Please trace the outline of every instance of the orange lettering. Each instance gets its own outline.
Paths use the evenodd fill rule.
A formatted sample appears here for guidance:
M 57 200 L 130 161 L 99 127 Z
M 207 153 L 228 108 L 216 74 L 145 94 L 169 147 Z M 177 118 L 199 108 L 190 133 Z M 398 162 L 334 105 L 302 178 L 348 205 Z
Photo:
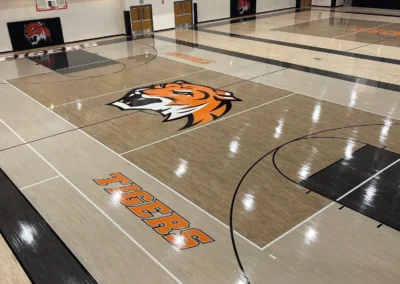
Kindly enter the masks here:
M 128 206 L 129 205 L 131 206 L 153 201 L 154 199 L 154 197 L 148 193 L 144 191 L 135 191 L 137 192 L 132 192 L 123 194 L 120 199 L 120 202 L 124 205 Z
M 128 186 L 112 189 L 109 188 L 105 189 L 109 194 L 113 194 L 126 192 L 138 190 L 142 189 L 138 186 L 139 185 L 133 184 Z
M 99 185 L 103 186 L 113 183 L 119 182 L 124 185 L 129 185 L 134 183 L 122 174 L 120 173 L 113 173 L 111 174 L 112 178 L 102 179 L 95 179 L 94 182 L 95 182 Z
M 141 205 L 134 207 L 128 207 L 128 209 L 132 211 L 134 214 L 140 218 L 148 218 L 153 217 L 153 213 L 159 212 L 163 214 L 167 214 L 172 212 L 173 211 L 164 204 L 158 200 L 156 199 L 157 200 L 153 203 L 149 203 Z
M 168 234 L 171 230 L 175 229 L 179 230 L 180 229 L 184 229 L 189 227 L 189 222 L 174 212 L 174 213 L 168 216 L 157 218 L 156 219 L 144 220 L 143 221 L 151 227 L 157 232 L 162 235 L 164 235 Z
M 189 230 L 182 231 L 180 235 L 169 235 L 163 236 L 168 242 L 176 246 L 181 250 L 195 247 L 199 245 L 200 244 L 204 244 L 209 243 L 214 241 L 214 240 L 203 232 L 197 229 L 189 229 Z

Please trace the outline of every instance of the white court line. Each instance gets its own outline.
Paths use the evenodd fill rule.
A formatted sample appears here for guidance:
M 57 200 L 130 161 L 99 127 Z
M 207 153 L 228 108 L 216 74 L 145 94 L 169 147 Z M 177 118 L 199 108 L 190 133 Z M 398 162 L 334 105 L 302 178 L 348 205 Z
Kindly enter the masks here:
M 362 32 L 368 31 L 369 30 L 378 28 L 392 24 L 394 23 L 391 22 L 389 23 L 388 23 L 374 27 L 370 28 L 360 31 L 354 32 L 347 34 L 342 35 L 335 37 L 332 38 L 334 39 L 338 39 L 338 38 L 350 35 L 355 34 Z M 347 17 L 346 19 L 348 19 Z
M 144 148 L 170 139 L 187 133 L 219 122 L 230 118 L 238 115 L 255 109 L 275 102 L 292 96 L 296 94 L 296 92 L 294 92 L 290 94 L 282 97 L 262 104 L 242 111 L 219 119 L 203 125 L 179 133 L 159 140 L 142 146 L 136 148 L 122 153 L 120 154 L 121 156 Z
M 128 160 L 111 149 L 85 132 L 83 130 L 79 129 L 74 125 L 56 113 L 52 111 L 48 108 L 16 87 L 5 80 L 2 80 L 9 85 L 23 94 L 33 101 L 40 105 L 50 112 L 58 117 L 73 127 L 78 131 L 82 133 L 94 141 L 122 159 L 131 165 L 135 168 L 148 176 L 177 195 L 202 212 L 229 230 L 229 226 L 224 223 L 191 201 L 186 198 L 182 195 L 153 176 L 139 167 Z M 258 249 L 261 250 L 261 247 L 260 247 L 237 232 L 235 230 L 234 233 L 241 237 L 244 240 Z
M 397 163 L 400 162 L 400 159 L 397 160 L 386 167 L 372 176 L 367 179 L 337 199 L 333 202 L 329 204 L 325 207 L 300 223 L 291 229 L 274 240 L 268 244 L 263 247 L 262 250 L 266 249 L 267 248 L 275 243 L 299 227 L 306 223 L 310 220 L 324 211 L 342 199 L 356 190 L 360 187 L 388 169 Z
M 46 179 L 36 183 L 26 186 L 22 188 L 20 188 L 21 191 L 34 186 L 41 184 L 46 182 L 57 178 L 61 176 L 60 175 L 56 175 L 58 176 L 55 176 L 51 178 Z M 5 124 L 3 120 L 2 122 L 1 118 L 0 121 L 10 129 L 8 126 L 8 125 Z M 22 138 L 21 140 L 23 141 Z
M 170 80 L 177 79 L 181 77 L 183 77 L 195 74 L 206 71 L 210 71 L 206 69 L 202 70 L 186 74 L 168 78 L 161 80 L 160 80 L 153 82 L 146 83 L 141 85 L 137 85 L 126 88 L 119 90 L 103 94 L 87 98 L 70 102 L 65 103 L 51 107 L 51 109 L 55 109 L 54 108 L 63 106 L 75 103 L 79 103 L 83 101 L 89 100 L 105 96 L 123 91 L 130 90 L 133 88 L 136 88 L 149 85 L 152 85 L 156 83 L 163 82 Z
M 167 268 L 154 257 L 131 236 L 116 222 L 110 217 L 99 207 L 90 199 L 78 188 L 70 181 L 39 153 L 29 144 L 26 145 L 41 158 L 45 162 L 55 171 L 80 194 L 94 207 L 114 225 L 149 257 L 157 264 L 172 278 L 178 283 L 183 283 L 179 279 L 172 274 Z M 0 122 L 1 122 L 11 131 L 23 142 L 26 143 L 26 141 L 17 133 L 9 126 L 2 120 L 0 118 Z

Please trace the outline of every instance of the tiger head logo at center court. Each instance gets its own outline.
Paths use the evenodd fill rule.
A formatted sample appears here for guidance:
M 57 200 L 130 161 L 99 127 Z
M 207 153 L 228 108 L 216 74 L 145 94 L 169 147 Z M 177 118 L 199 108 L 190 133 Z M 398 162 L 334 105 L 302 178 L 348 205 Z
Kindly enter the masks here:
M 246 12 L 250 11 L 250 0 L 238 0 L 238 6 L 239 14 L 241 15 L 245 13 Z
M 136 88 L 132 90 L 120 99 L 109 104 L 123 110 L 149 110 L 157 112 L 161 114 L 165 117 L 164 122 L 171 121 L 187 117 L 187 123 L 182 129 L 207 123 L 217 119 L 228 113 L 232 106 L 232 101 L 242 101 L 234 96 L 233 93 L 221 90 L 216 90 L 210 87 L 194 84 L 184 81 L 175 81 L 177 82 L 149 86 L 147 87 Z
M 44 23 L 37 21 L 39 22 L 28 23 L 30 24 L 25 25 L 25 38 L 30 42 L 32 46 L 34 46 L 38 45 L 41 41 L 50 42 L 51 42 L 51 35 L 50 31 L 46 26 Z

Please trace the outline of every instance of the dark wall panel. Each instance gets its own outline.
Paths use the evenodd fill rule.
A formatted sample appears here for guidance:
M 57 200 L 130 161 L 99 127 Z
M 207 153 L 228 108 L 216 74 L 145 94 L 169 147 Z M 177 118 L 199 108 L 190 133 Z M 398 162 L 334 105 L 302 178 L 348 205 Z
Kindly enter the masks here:
M 368 7 L 375 8 L 394 9 L 400 9 L 400 1 L 398 0 L 353 0 L 353 4 L 352 5 L 356 7 Z

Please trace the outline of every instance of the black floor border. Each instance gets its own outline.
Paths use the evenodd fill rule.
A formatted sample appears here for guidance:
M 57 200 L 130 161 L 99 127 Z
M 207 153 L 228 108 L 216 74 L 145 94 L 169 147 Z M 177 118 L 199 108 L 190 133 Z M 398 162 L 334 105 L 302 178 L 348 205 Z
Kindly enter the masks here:
M 277 60 L 268 58 L 251 55 L 233 51 L 226 50 L 209 46 L 174 39 L 162 36 L 156 35 L 155 34 L 154 38 L 160 40 L 181 45 L 193 47 L 204 50 L 217 53 L 224 54 L 230 56 L 237 57 L 253 61 L 291 69 L 309 73 L 323 76 L 337 79 L 370 86 L 382 89 L 393 91 L 400 92 L 400 85 L 379 81 L 358 77 L 325 70 L 320 69 Z
M 330 12 L 344 13 L 355 14 L 366 15 L 379 16 L 396 17 L 400 17 L 400 15 L 381 14 L 375 13 L 364 12 L 350 11 L 344 11 L 338 10 L 335 8 L 327 7 L 325 8 L 327 9 L 316 9 L 312 8 L 311 10 L 324 11 L 328 11 L 326 12 L 332 11 Z M 359 7 L 353 6 L 353 8 L 368 8 L 366 7 Z M 314 5 L 311 7 L 320 7 L 322 8 L 322 6 L 314 6 Z M 340 6 L 336 8 L 338 8 L 344 6 Z M 372 7 L 371 9 L 373 9 Z M 400 13 L 400 10 L 399 11 Z
M 22 193 L 4 171 L 0 167 L 0 233 L 32 283 L 56 283 L 58 284 L 77 283 L 98 284 L 95 280 L 81 263 L 30 202 Z
M 387 63 L 391 64 L 400 65 L 400 60 L 396 59 L 387 58 L 368 55 L 350 52 L 346 51 L 342 51 L 324 48 L 305 45 L 274 40 L 254 37 L 237 34 L 205 29 L 198 27 L 197 30 L 208 33 L 226 36 L 254 41 L 284 46 L 302 49 L 320 52 L 332 54 L 349 57 L 368 60 L 373 61 Z

